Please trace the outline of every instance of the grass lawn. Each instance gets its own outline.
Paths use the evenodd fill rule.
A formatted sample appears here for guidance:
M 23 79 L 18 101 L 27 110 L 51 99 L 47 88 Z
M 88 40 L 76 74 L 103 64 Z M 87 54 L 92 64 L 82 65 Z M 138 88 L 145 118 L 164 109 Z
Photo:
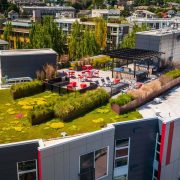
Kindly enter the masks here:
M 103 106 L 92 111 L 83 116 L 73 120 L 72 122 L 68 122 L 64 123 L 58 119 L 53 119 L 50 121 L 39 125 L 31 126 L 28 120 L 27 113 L 35 104 L 41 104 L 45 102 L 50 100 L 52 96 L 56 96 L 56 94 L 50 92 L 46 92 L 33 96 L 25 98 L 20 99 L 15 101 L 12 98 L 9 90 L 0 90 L 0 143 L 5 143 L 14 142 L 33 139 L 41 138 L 45 139 L 59 137 L 61 132 L 66 132 L 70 135 L 87 132 L 94 131 L 100 129 L 104 125 L 108 123 L 123 121 L 128 120 L 137 119 L 143 117 L 136 111 L 130 112 L 126 114 L 122 115 L 118 115 L 110 109 L 110 104 Z

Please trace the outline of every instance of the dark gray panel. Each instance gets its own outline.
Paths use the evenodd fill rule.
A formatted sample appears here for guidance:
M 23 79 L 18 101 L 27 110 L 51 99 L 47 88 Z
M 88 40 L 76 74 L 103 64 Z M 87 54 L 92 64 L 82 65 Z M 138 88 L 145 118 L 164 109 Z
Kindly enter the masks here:
M 159 130 L 158 123 L 158 119 L 150 119 L 152 120 L 141 121 L 141 120 L 129 123 L 123 124 L 115 124 L 115 139 L 129 138 L 130 136 L 130 150 L 129 165 L 128 180 L 152 180 L 153 163 L 154 157 L 156 134 Z
M 1 59 L 2 77 L 3 76 L 7 75 L 9 77 L 7 78 L 25 77 L 30 77 L 35 78 L 36 76 L 36 71 L 38 70 L 42 70 L 43 65 L 49 64 L 56 65 L 56 54 L 43 54 L 45 55 L 39 54 L 40 55 L 36 54 L 37 55 L 22 55 L 16 56 L 18 55 L 12 56 L 2 56 Z
M 37 149 L 39 145 L 37 142 L 33 142 L 31 143 L 21 144 L 21 145 L 19 144 L 11 146 L 1 147 L 0 150 L 0 180 L 17 180 L 17 162 L 18 162 L 37 159 L 38 152 Z

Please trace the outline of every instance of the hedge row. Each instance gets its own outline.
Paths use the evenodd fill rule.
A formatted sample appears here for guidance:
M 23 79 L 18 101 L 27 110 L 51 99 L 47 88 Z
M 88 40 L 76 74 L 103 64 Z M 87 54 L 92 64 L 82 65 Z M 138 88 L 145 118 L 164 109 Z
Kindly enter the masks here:
M 15 99 L 21 98 L 25 97 L 40 93 L 43 91 L 43 85 L 41 81 L 35 80 L 34 81 L 22 83 L 20 84 L 16 84 L 11 86 L 11 92 L 14 100 Z
M 134 100 L 133 96 L 129 94 L 122 94 L 120 95 L 116 98 L 110 100 L 111 105 L 113 103 L 114 103 L 120 106 L 122 106 L 126 104 L 127 104 L 133 100 Z
M 54 106 L 55 114 L 55 115 L 64 121 L 72 120 L 73 119 L 90 111 L 95 108 L 100 106 L 108 102 L 109 98 L 109 95 L 105 90 L 101 89 L 96 89 L 98 90 L 89 91 L 86 93 L 85 93 L 78 97 L 74 98 L 70 98 L 66 101 L 64 101 L 60 103 L 56 103 L 55 108 Z
M 57 117 L 64 121 L 68 121 L 73 119 L 86 113 L 97 107 L 98 107 L 108 102 L 109 98 L 109 94 L 103 89 L 95 89 L 97 90 L 92 90 L 87 92 L 83 94 L 77 93 L 73 93 L 69 95 L 65 95 L 65 96 L 53 99 L 49 103 L 44 105 L 36 106 L 31 110 L 28 116 L 32 125 L 34 125 L 42 123 L 47 121 L 55 117 Z

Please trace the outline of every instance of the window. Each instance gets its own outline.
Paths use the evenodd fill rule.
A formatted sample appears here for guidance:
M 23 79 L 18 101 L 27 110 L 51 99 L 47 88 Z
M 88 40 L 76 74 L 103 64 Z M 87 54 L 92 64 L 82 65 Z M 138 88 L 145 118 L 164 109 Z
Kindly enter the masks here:
M 128 161 L 128 158 L 126 157 L 124 158 L 116 159 L 115 162 L 115 169 L 117 167 L 126 166 Z
M 114 176 L 114 180 L 126 180 L 127 176 L 128 175 L 124 175 L 115 177 Z
M 93 180 L 95 176 L 95 180 L 96 179 L 103 177 L 107 175 L 108 153 L 108 148 L 106 147 L 107 148 L 100 149 L 96 151 L 80 156 L 80 179 L 83 180 Z
M 125 147 L 129 145 L 129 139 L 119 139 L 121 140 L 116 140 L 116 148 L 118 148 Z
M 126 180 L 128 175 L 127 172 L 128 174 L 128 165 L 129 153 L 130 139 L 128 138 L 126 139 L 120 139 L 116 140 L 115 145 L 116 145 L 115 150 L 115 160 L 114 164 L 116 175 L 114 178 L 114 180 Z
M 107 175 L 107 148 L 103 148 L 105 149 L 101 149 L 95 152 L 95 178 L 97 179 L 106 175 Z
M 18 180 L 37 180 L 37 161 L 35 160 L 32 160 L 28 161 L 19 162 L 18 161 L 17 166 Z

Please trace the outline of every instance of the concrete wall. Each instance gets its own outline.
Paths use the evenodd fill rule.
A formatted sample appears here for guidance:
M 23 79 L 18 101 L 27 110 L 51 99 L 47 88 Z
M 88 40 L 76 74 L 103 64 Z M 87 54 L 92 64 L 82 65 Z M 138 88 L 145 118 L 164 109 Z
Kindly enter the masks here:
M 0 145 L 0 179 L 3 180 L 16 180 L 18 179 L 17 174 L 17 162 L 32 160 L 37 159 L 38 152 L 37 149 L 39 145 L 38 141 L 32 141 L 28 142 L 23 142 L 6 145 Z
M 42 174 L 42 179 L 45 180 L 60 180 L 58 179 L 67 180 L 79 180 L 79 164 L 80 156 L 96 150 L 101 149 L 108 146 L 109 148 L 108 170 L 108 174 L 109 175 L 104 178 L 101 179 L 106 180 L 112 180 L 113 172 L 113 166 L 114 144 L 114 127 L 113 127 L 106 129 L 95 132 L 88 135 L 84 135 L 80 137 L 78 137 L 72 140 L 67 140 L 67 142 L 58 143 L 55 145 L 40 149 L 41 162 Z
M 155 35 L 143 33 L 137 33 L 136 36 L 136 48 L 141 49 L 152 50 L 157 51 L 165 53 L 161 55 L 161 59 L 164 60 L 166 61 L 164 62 L 171 62 L 171 60 L 176 63 L 180 63 L 180 32 L 169 33 L 160 35 Z
M 6 74 L 8 77 L 8 78 L 25 77 L 30 77 L 35 78 L 36 76 L 36 71 L 38 70 L 42 70 L 42 66 L 48 64 L 56 65 L 56 54 L 52 53 L 53 54 L 48 54 L 24 55 L 0 56 L 1 66 L 2 76 L 3 78 Z
M 155 150 L 156 134 L 159 130 L 159 126 L 158 122 L 159 120 L 155 118 L 156 119 L 151 119 L 132 121 L 127 122 L 123 123 L 115 124 L 115 140 L 118 139 L 129 138 L 130 136 L 130 148 L 129 161 L 128 180 L 152 180 L 153 166 L 154 154 Z
M 167 122 L 166 124 L 165 139 L 163 155 L 161 173 L 161 180 L 179 180 L 180 176 L 180 145 L 179 141 L 180 133 L 180 118 L 179 118 L 174 121 Z M 169 157 L 169 163 L 168 160 L 168 155 Z M 171 142 L 171 138 L 172 136 L 172 140 Z

